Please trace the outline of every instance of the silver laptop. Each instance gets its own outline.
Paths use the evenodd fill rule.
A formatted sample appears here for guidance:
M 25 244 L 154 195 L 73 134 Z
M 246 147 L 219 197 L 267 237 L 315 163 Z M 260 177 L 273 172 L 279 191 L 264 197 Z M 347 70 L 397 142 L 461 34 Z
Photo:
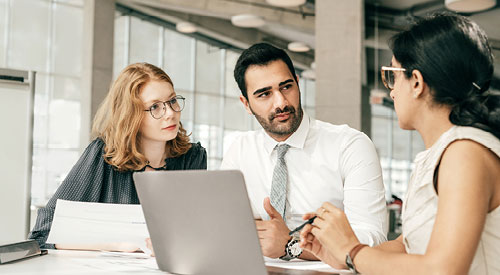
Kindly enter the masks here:
M 159 268 L 164 271 L 179 274 L 249 274 L 254 275 L 267 274 L 249 201 L 243 176 L 240 171 L 221 171 L 188 170 L 184 171 L 165 171 L 137 173 L 133 175 L 136 187 L 143 210 Z

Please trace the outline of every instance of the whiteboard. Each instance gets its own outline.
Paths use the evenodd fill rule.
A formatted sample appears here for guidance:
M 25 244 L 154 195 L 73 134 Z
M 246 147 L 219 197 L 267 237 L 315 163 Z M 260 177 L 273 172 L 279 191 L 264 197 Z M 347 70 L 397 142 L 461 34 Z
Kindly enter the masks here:
M 34 85 L 30 84 L 34 82 L 34 72 L 11 71 L 15 76 L 24 75 L 28 80 L 19 81 L 19 77 L 15 77 L 10 80 L 5 80 L 6 73 L 12 70 L 0 70 L 0 84 L 0 209 L 0 244 L 25 240 L 29 231 L 29 227 L 31 196 L 32 146 L 33 118 Z

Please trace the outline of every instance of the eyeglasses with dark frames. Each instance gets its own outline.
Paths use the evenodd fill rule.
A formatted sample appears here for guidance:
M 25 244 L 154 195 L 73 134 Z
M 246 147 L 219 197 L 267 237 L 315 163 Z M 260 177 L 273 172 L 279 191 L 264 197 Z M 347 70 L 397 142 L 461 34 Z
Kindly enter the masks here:
M 394 72 L 397 71 L 403 72 L 407 70 L 405 68 L 391 67 L 386 66 L 382 66 L 381 69 L 381 77 L 384 85 L 387 89 L 392 90 L 394 89 L 395 80 L 395 76 Z
M 154 119 L 160 119 L 165 115 L 166 111 L 167 105 L 175 112 L 181 112 L 183 109 L 185 105 L 185 99 L 182 95 L 177 95 L 171 99 L 163 102 L 160 101 L 153 104 L 146 110 L 143 111 L 149 112 Z

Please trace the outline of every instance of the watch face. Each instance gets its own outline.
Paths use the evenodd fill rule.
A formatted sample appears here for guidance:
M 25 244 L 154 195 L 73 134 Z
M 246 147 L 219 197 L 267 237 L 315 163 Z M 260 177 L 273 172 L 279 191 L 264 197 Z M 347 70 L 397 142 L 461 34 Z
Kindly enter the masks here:
M 299 242 L 296 242 L 292 244 L 290 248 L 290 253 L 291 255 L 296 257 L 302 253 L 302 248 L 300 248 Z

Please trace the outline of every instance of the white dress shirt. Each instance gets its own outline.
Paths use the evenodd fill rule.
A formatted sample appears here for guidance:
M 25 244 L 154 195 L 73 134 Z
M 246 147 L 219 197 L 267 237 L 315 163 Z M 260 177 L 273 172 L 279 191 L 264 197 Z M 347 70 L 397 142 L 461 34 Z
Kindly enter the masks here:
M 387 218 L 385 194 L 380 163 L 374 145 L 366 135 L 345 125 L 335 125 L 312 119 L 305 112 L 302 121 L 296 132 L 283 142 L 291 146 L 285 156 L 288 171 L 287 218 L 287 225 L 291 228 L 302 222 L 301 215 L 315 211 L 325 202 L 329 202 L 344 211 L 356 235 L 361 242 L 372 246 L 386 241 L 387 229 Z M 263 199 L 270 196 L 273 172 L 277 159 L 277 153 L 274 149 L 278 143 L 262 130 L 247 132 L 236 138 L 226 153 L 222 162 L 221 169 L 232 169 L 241 170 L 244 176 L 249 196 L 255 216 L 265 219 L 269 218 L 263 207 Z

